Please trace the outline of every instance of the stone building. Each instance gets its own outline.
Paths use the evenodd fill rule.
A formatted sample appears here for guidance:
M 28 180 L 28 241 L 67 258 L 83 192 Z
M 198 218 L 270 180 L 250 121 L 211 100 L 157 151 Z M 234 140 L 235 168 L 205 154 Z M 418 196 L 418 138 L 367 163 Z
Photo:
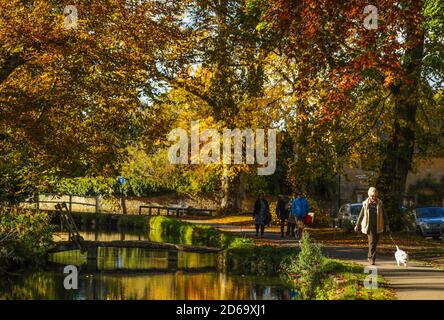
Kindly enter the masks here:
M 406 186 L 406 192 L 416 187 L 414 190 L 420 190 L 420 194 L 429 194 L 434 193 L 443 194 L 444 190 L 431 190 L 431 188 L 435 189 L 444 187 L 444 157 L 421 160 L 417 162 L 413 171 L 408 174 Z M 340 177 L 340 194 L 341 204 L 347 203 L 360 202 L 366 199 L 367 195 L 367 191 L 370 186 L 369 182 L 375 173 L 358 168 L 348 167 L 344 168 L 345 174 Z M 405 199 L 405 205 L 411 206 L 418 203 L 418 197 L 414 193 Z M 437 200 L 428 200 L 434 203 L 419 203 L 422 205 L 440 205 L 444 206 L 444 198 Z

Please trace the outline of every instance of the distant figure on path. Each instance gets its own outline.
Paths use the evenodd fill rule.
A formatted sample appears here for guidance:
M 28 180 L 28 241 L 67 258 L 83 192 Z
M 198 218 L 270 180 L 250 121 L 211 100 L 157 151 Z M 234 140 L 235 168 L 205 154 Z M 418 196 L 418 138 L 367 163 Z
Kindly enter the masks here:
M 270 214 L 269 205 L 267 201 L 264 197 L 264 193 L 261 193 L 255 202 L 253 214 L 254 222 L 256 229 L 256 236 L 260 235 L 259 234 L 259 228 L 261 233 L 260 232 L 261 237 L 262 237 L 264 233 L 265 225 L 269 224 L 271 219 Z
M 290 209 L 288 205 L 290 201 L 289 197 L 285 195 L 279 195 L 276 207 L 276 214 L 279 219 L 280 219 L 281 237 L 282 239 L 284 236 L 284 231 L 286 222 L 288 222 L 289 217 Z M 290 223 L 287 223 L 287 228 L 286 235 L 289 236 L 290 234 Z
M 290 235 L 291 237 L 295 237 L 295 230 L 296 222 L 296 218 L 291 209 L 292 204 L 293 202 L 297 197 L 297 193 L 295 192 L 293 192 L 290 199 L 288 207 L 289 209 L 288 227 L 290 230 Z
M 379 234 L 390 231 L 388 223 L 389 222 L 381 200 L 377 198 L 377 189 L 371 186 L 368 191 L 368 198 L 364 202 L 354 230 L 358 232 L 360 226 L 362 232 L 368 236 L 368 244 L 369 248 L 368 255 L 368 260 L 371 265 L 375 264 L 377 244 L 379 239 Z
M 307 200 L 304 196 L 303 198 L 302 192 L 298 192 L 296 197 L 293 201 L 291 207 L 291 212 L 294 216 L 296 225 L 296 232 L 295 236 L 297 240 L 300 240 L 302 236 L 303 229 L 305 225 L 305 220 L 307 215 L 309 211 L 309 205 Z

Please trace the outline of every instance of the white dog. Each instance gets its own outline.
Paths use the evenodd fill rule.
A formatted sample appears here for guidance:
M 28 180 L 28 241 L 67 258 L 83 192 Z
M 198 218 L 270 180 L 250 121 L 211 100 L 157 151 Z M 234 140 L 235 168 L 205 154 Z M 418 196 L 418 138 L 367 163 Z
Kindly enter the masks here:
M 407 267 L 407 262 L 408 256 L 406 252 L 398 248 L 400 247 L 396 246 L 397 250 L 395 253 L 395 258 L 397 262 L 397 264 L 399 267 L 401 263 L 402 264 L 406 267 Z

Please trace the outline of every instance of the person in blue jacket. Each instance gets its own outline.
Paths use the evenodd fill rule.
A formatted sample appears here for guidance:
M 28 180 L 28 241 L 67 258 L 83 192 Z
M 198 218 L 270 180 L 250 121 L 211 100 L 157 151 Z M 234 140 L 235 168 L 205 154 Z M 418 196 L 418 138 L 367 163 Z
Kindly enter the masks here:
M 305 223 L 306 215 L 308 214 L 309 210 L 309 205 L 307 200 L 304 196 L 303 198 L 302 192 L 298 192 L 296 197 L 293 201 L 291 207 L 291 213 L 294 215 L 296 223 L 296 232 L 295 236 L 297 240 L 300 240 L 302 235 L 303 230 Z

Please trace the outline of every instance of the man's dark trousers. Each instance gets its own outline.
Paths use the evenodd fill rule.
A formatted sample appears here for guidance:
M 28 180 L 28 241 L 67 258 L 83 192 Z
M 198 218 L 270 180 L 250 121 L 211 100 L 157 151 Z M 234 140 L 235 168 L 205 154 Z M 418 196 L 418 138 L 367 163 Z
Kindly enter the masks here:
M 287 220 L 286 218 L 282 218 L 280 219 L 281 223 L 281 237 L 285 236 L 284 235 L 285 223 L 286 225 Z M 287 223 L 287 228 L 286 235 L 288 236 L 290 233 L 290 225 L 291 224 Z
M 376 257 L 376 253 L 377 245 L 379 238 L 376 228 L 369 228 L 368 233 L 368 246 L 369 244 L 368 258 L 370 261 L 375 262 Z

